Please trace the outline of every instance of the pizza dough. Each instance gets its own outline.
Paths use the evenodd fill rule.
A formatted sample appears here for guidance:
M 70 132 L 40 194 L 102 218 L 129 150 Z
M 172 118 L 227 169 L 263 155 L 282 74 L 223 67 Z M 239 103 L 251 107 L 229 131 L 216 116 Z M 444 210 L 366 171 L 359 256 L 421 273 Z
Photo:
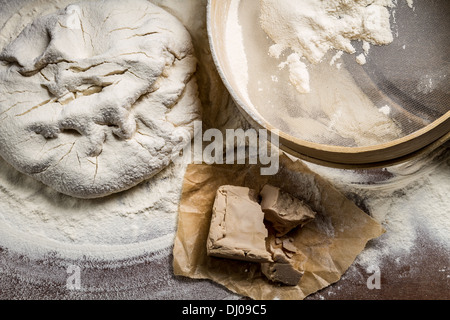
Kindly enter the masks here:
M 7 44 L 0 47 L 0 155 L 18 170 L 33 177 L 61 193 L 80 198 L 97 198 L 126 190 L 153 176 L 167 166 L 192 138 L 194 121 L 200 119 L 200 103 L 195 75 L 197 64 L 189 33 L 177 19 L 159 7 L 143 0 L 87 2 L 86 1 L 70 5 L 59 11 L 37 18 Z

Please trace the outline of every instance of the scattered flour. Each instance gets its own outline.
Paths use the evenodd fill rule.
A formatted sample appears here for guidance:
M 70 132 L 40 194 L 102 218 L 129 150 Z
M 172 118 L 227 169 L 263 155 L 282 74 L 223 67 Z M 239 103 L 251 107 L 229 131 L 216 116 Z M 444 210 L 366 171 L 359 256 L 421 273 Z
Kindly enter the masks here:
M 368 55 L 369 53 L 370 48 L 371 46 L 369 42 L 365 41 L 363 41 L 363 45 L 362 47 L 365 55 Z
M 447 164 L 446 167 L 436 171 L 405 188 L 394 193 L 393 197 L 385 196 L 372 197 L 367 203 L 373 213 L 375 219 L 383 223 L 388 232 L 373 244 L 374 245 L 361 253 L 357 262 L 365 266 L 374 265 L 381 265 L 383 257 L 395 258 L 395 262 L 400 262 L 416 244 L 421 232 L 437 244 L 443 252 L 450 254 L 450 222 L 449 215 L 450 201 L 448 195 L 450 191 L 450 169 Z
M 338 51 L 332 58 L 330 61 L 330 64 L 331 66 L 335 64 L 337 60 L 341 58 L 344 52 L 342 51 Z
M 280 68 L 283 69 L 287 65 L 289 68 L 290 82 L 302 93 L 306 93 L 310 92 L 310 80 L 309 73 L 307 67 L 305 63 L 301 61 L 301 57 L 296 53 L 292 53 L 287 59 L 285 63 L 280 64 Z
M 383 169 L 382 174 L 390 177 L 386 180 L 375 183 L 366 183 L 371 180 L 363 173 L 319 167 L 311 164 L 312 169 L 321 173 L 329 179 L 345 194 L 356 194 L 364 200 L 364 204 L 374 219 L 381 223 L 386 230 L 385 234 L 375 240 L 358 256 L 356 263 L 366 268 L 380 267 L 386 259 L 399 263 L 404 259 L 410 259 L 409 253 L 417 244 L 421 235 L 432 241 L 442 252 L 450 254 L 450 197 L 450 149 L 443 148 L 430 156 Z

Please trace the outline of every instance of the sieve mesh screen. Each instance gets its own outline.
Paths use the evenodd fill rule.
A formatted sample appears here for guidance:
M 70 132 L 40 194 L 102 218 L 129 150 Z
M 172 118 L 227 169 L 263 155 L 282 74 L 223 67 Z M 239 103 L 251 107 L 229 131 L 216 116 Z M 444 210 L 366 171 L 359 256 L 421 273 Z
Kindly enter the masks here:
M 351 73 L 358 84 L 374 103 L 380 104 L 384 100 L 392 101 L 392 104 L 397 110 L 392 116 L 395 121 L 401 125 L 404 134 L 409 134 L 427 125 L 441 117 L 450 110 L 450 44 L 450 40 L 448 36 L 450 29 L 450 1 L 442 0 L 435 1 L 414 1 L 415 9 L 413 13 L 406 5 L 399 2 L 395 12 L 396 23 L 392 23 L 395 41 L 388 46 L 372 47 L 369 57 L 369 63 L 358 69 L 348 56 L 344 57 L 347 68 Z

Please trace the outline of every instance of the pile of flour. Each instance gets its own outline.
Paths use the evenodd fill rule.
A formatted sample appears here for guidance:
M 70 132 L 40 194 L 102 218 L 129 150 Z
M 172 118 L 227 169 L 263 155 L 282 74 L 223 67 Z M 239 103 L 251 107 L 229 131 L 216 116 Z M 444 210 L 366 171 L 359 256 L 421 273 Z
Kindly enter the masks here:
M 280 68 L 288 66 L 290 74 L 290 80 L 300 93 L 308 93 L 312 90 L 309 85 L 309 75 L 307 63 L 316 64 L 322 61 L 327 53 L 332 50 L 337 50 L 336 58 L 344 52 L 353 54 L 357 51 L 351 41 L 355 40 L 362 41 L 364 52 L 356 57 L 356 61 L 360 64 L 364 64 L 371 45 L 389 45 L 393 40 L 393 35 L 391 29 L 389 8 L 394 6 L 393 0 L 358 0 L 354 1 L 342 0 L 317 1 L 305 0 L 287 0 L 283 1 L 271 0 L 261 0 L 261 11 L 260 16 L 261 26 L 264 30 L 275 43 L 269 50 L 270 55 L 278 59 L 285 50 L 290 49 L 294 52 L 289 55 L 286 61 L 280 64 Z M 413 3 L 409 0 L 408 3 L 411 8 Z

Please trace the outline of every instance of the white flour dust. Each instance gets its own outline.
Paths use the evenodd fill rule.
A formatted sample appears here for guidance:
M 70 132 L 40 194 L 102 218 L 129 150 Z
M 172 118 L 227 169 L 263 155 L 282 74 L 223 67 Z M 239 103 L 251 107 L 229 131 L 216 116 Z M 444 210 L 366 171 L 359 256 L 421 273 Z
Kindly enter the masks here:
M 386 193 L 384 196 L 372 197 L 367 203 L 373 213 L 375 219 L 382 222 L 388 232 L 373 246 L 362 252 L 357 262 L 364 266 L 380 266 L 383 257 L 389 257 L 399 264 L 415 246 L 422 234 L 435 243 L 441 251 L 450 254 L 450 221 L 449 216 L 450 201 L 448 195 L 450 191 L 450 166 L 446 164 L 437 170 L 422 178 L 405 188 L 394 192 L 393 197 Z

